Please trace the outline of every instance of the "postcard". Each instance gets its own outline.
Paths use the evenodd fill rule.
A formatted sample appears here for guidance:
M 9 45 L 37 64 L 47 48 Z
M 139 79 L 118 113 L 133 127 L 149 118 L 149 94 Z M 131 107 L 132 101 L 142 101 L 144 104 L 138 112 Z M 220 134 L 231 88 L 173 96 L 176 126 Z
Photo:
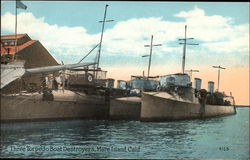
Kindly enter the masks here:
M 22 158 L 55 159 L 59 158 L 78 159 L 239 159 L 244 160 L 249 159 L 249 111 L 250 107 L 249 96 L 249 2 L 220 2 L 114 1 L 12 1 L 2 0 L 1 6 L 1 158 Z

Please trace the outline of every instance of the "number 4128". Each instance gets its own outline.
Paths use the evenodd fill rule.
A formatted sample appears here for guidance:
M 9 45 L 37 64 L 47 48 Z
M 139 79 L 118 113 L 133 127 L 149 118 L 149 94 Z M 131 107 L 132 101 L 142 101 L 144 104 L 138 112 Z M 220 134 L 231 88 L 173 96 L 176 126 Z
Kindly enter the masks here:
M 225 151 L 229 151 L 229 147 L 226 147 L 222 146 L 224 147 L 219 147 L 219 150 Z

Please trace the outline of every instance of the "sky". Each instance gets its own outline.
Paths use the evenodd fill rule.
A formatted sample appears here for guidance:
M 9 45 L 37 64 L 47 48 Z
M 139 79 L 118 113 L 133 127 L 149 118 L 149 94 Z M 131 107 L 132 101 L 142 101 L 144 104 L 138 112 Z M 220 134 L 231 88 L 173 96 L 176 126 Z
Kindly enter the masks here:
M 198 69 L 199 72 L 193 73 L 193 77 L 202 78 L 202 84 L 203 88 L 207 88 L 207 82 L 211 80 L 217 85 L 217 69 L 211 67 L 215 64 L 227 68 L 221 72 L 220 90 L 229 94 L 230 90 L 235 95 L 237 104 L 249 105 L 249 2 L 165 2 L 161 1 L 157 2 L 115 1 L 21 1 L 27 6 L 27 10 L 18 9 L 18 20 L 17 27 L 18 33 L 27 33 L 33 40 L 39 40 L 58 62 L 71 63 L 76 63 L 90 51 L 100 41 L 102 25 L 99 21 L 103 20 L 105 5 L 108 4 L 107 15 L 107 20 L 113 20 L 115 21 L 105 23 L 100 64 L 101 68 L 108 71 L 108 77 L 116 79 L 120 79 L 129 80 L 131 75 L 141 75 L 143 71 L 147 72 L 148 58 L 141 56 L 149 54 L 149 48 L 143 46 L 151 43 L 150 42 L 151 35 L 154 35 L 153 44 L 162 44 L 162 46 L 153 47 L 152 54 L 152 60 L 150 74 L 151 76 L 168 74 L 181 72 L 181 67 L 183 51 L 183 46 L 179 44 L 178 38 L 184 38 L 184 28 L 187 24 L 187 38 L 193 38 L 189 43 L 198 43 L 199 45 L 192 46 L 192 45 L 187 46 L 186 61 L 186 69 Z M 13 34 L 15 25 L 15 1 L 1 1 L 1 35 Z M 90 62 L 94 61 L 97 51 L 95 49 L 85 61 Z

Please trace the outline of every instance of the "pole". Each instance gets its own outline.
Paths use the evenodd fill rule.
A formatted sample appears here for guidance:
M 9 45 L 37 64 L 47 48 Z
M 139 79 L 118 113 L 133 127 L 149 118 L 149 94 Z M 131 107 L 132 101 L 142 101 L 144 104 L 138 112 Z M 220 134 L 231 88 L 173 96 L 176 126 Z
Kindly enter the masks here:
M 186 70 L 186 72 L 190 72 L 190 79 L 192 79 L 192 73 L 195 72 L 199 72 L 199 70 L 195 70 L 191 69 L 190 70 Z
M 187 25 L 185 25 L 185 36 L 184 40 L 183 53 L 182 67 L 182 73 L 184 74 L 185 65 L 185 61 L 186 49 L 186 42 L 187 38 L 186 40 Z
M 15 57 L 15 55 L 17 52 L 17 0 L 16 0 L 15 13 L 15 52 L 12 57 L 12 61 L 14 61 Z
M 185 25 L 185 35 L 184 39 L 180 39 L 178 40 L 183 40 L 184 42 L 183 43 L 179 43 L 179 44 L 183 44 L 183 51 L 182 66 L 182 72 L 184 75 L 185 67 L 185 63 L 186 51 L 187 45 L 198 45 L 200 44 L 187 43 L 187 40 L 193 39 L 195 38 L 187 38 L 187 25 Z
M 150 70 L 151 62 L 152 50 L 153 40 L 153 36 L 152 34 L 151 39 L 150 52 L 149 62 L 148 71 L 148 79 L 149 77 Z
M 217 90 L 219 93 L 219 89 L 220 79 L 220 69 L 226 69 L 226 68 L 219 66 L 211 66 L 214 68 L 218 68 L 218 85 Z
M 100 42 L 99 47 L 97 61 L 97 70 L 98 70 L 100 58 L 102 43 L 103 35 L 105 23 L 106 18 L 106 14 L 108 5 L 105 6 L 105 11 L 103 21 L 102 29 Z M 96 79 L 97 77 L 97 73 L 99 72 L 96 72 Z
M 219 88 L 220 76 L 220 67 L 219 65 L 218 72 L 218 89 L 217 89 L 219 92 Z
M 148 69 L 148 73 L 147 80 L 149 77 L 151 64 L 152 54 L 152 47 L 155 46 L 162 46 L 162 44 L 153 44 L 153 35 L 151 35 L 151 41 L 150 45 L 144 45 L 144 47 L 150 47 L 150 55 L 146 55 L 142 56 L 143 57 L 148 57 L 149 56 L 149 62 Z
M 191 69 L 190 78 L 192 81 L 192 71 Z

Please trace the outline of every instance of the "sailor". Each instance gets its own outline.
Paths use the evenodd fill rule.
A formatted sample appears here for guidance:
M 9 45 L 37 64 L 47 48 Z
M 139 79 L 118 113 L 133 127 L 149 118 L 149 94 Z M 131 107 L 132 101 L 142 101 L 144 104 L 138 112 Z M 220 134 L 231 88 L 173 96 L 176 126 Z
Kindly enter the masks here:
M 46 87 L 46 76 L 45 79 L 44 78 L 41 84 L 41 91 L 40 89 L 39 93 L 43 92 L 43 91 Z
M 45 84 L 48 89 L 49 86 L 49 79 L 47 75 L 45 78 Z
M 55 78 L 54 76 L 52 84 L 52 89 L 54 90 L 58 90 L 58 83 L 56 79 Z
M 59 72 L 59 76 L 61 81 L 61 84 L 60 85 L 64 93 L 65 83 L 66 79 L 65 74 L 62 73 L 64 72 Z

